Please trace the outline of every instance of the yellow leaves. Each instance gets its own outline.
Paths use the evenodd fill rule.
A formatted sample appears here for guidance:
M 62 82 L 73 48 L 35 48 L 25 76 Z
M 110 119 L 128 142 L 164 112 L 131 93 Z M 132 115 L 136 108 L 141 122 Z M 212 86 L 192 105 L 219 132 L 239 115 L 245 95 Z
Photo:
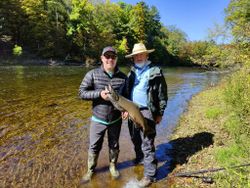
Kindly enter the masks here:
M 127 53 L 128 48 L 127 44 L 127 40 L 124 36 L 123 39 L 120 41 L 115 41 L 117 42 L 119 46 L 118 47 L 118 51 L 123 54 Z
M 80 16 L 79 12 L 75 11 L 73 13 L 72 11 L 72 15 L 71 13 L 69 17 L 70 17 L 70 20 L 73 20 L 71 21 L 76 20 L 80 17 Z

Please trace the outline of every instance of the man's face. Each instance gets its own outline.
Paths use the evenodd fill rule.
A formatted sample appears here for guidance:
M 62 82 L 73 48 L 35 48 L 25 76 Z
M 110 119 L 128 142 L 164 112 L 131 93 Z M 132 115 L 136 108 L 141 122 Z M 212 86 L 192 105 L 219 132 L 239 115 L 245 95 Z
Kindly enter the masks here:
M 137 54 L 133 56 L 135 64 L 136 63 L 141 63 L 145 62 L 148 58 L 148 54 L 146 53 L 141 53 Z
M 105 71 L 111 71 L 113 72 L 116 66 L 117 60 L 117 55 L 116 55 L 112 52 L 106 52 L 105 54 L 101 56 L 101 58 L 103 65 Z

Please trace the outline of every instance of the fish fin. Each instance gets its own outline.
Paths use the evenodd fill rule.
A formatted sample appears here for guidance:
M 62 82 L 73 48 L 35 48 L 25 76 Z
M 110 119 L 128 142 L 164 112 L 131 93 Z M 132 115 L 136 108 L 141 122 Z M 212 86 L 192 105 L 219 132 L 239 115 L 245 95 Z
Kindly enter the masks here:
M 109 86 L 105 86 L 105 90 L 108 90 L 109 92 L 108 87 Z
M 113 89 L 111 85 L 112 84 L 108 84 L 108 89 L 110 92 L 114 90 Z

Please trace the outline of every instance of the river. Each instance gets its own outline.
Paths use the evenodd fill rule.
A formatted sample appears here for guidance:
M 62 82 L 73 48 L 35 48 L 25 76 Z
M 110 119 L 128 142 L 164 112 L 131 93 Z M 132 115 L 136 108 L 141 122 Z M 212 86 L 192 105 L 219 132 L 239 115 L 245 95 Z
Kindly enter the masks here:
M 131 161 L 134 157 L 134 154 L 125 120 L 123 124 L 120 139 L 120 156 L 118 162 L 118 168 L 121 173 L 121 178 L 113 181 L 109 174 L 108 167 L 108 159 L 107 140 L 105 139 L 98 163 L 97 172 L 90 184 L 83 185 L 79 185 L 80 178 L 86 170 L 88 143 L 88 131 L 89 119 L 91 115 L 91 103 L 87 101 L 83 101 L 78 98 L 78 89 L 83 77 L 87 70 L 82 67 L 60 66 L 0 66 L 0 185 L 4 187 L 94 187 L 92 188 L 105 187 L 115 188 L 124 187 L 136 187 L 135 182 L 143 176 L 143 166 L 133 166 Z M 158 166 L 159 172 L 157 178 L 160 181 L 151 187 L 166 187 L 162 182 L 169 172 L 168 166 L 172 159 L 166 153 L 172 146 L 168 145 L 169 137 L 177 124 L 180 116 L 185 110 L 191 97 L 201 91 L 210 86 L 214 86 L 221 78 L 222 74 L 212 71 L 207 71 L 191 68 L 163 68 L 164 75 L 167 81 L 169 98 L 168 105 L 161 123 L 157 125 L 156 150 L 156 155 L 159 162 Z M 122 67 L 123 72 L 128 72 L 128 67 Z

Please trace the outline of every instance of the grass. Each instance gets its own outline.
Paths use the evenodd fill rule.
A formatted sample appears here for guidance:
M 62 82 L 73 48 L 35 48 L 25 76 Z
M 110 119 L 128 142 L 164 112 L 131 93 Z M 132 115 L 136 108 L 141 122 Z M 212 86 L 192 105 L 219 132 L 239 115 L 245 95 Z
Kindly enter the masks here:
M 224 95 L 225 101 L 228 106 L 229 111 L 231 112 L 227 120 L 224 125 L 225 129 L 230 134 L 231 138 L 230 142 L 231 142 L 230 146 L 225 148 L 221 148 L 217 150 L 215 155 L 217 160 L 220 164 L 224 166 L 229 167 L 233 165 L 245 163 L 249 163 L 250 155 L 250 150 L 249 152 L 250 144 L 250 124 L 249 120 L 250 112 L 250 77 L 245 68 L 236 73 L 230 78 L 229 82 L 224 91 Z M 227 177 L 231 177 L 226 180 L 222 179 L 223 175 L 217 177 L 221 180 L 221 185 L 229 185 L 233 187 L 250 187 L 250 170 L 246 168 L 247 169 L 229 169 Z
M 208 119 L 214 119 L 218 118 L 221 113 L 222 113 L 221 109 L 217 108 L 210 108 L 209 110 L 208 108 L 205 114 Z

